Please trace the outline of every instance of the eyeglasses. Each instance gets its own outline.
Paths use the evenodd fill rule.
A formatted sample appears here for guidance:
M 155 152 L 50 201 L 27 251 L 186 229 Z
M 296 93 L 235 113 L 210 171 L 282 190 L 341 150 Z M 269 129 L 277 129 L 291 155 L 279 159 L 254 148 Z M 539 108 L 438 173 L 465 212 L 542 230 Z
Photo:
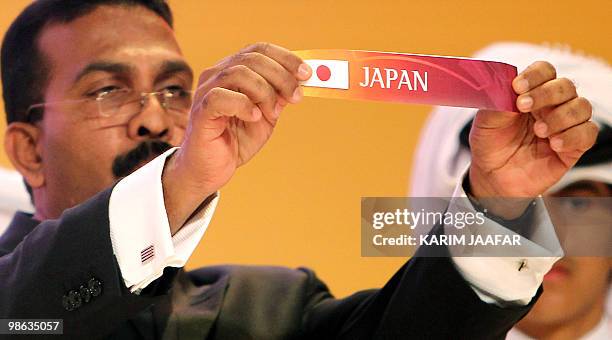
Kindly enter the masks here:
M 41 118 L 42 111 L 38 111 L 47 106 L 67 104 L 74 104 L 82 102 L 93 101 L 97 104 L 97 111 L 89 110 L 88 118 L 124 116 L 131 116 L 140 113 L 150 97 L 155 96 L 166 112 L 178 116 L 182 118 L 188 115 L 192 104 L 192 92 L 177 88 L 167 88 L 160 91 L 139 93 L 131 89 L 124 88 L 122 89 L 115 89 L 102 92 L 94 98 L 89 98 L 56 102 L 48 102 L 31 105 L 26 112 L 26 121 L 33 122 Z

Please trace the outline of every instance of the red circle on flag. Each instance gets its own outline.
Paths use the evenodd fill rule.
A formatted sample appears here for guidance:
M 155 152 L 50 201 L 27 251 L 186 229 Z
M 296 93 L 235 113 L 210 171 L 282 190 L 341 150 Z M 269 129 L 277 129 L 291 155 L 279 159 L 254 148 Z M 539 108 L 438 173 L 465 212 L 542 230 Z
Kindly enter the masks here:
M 326 81 L 330 79 L 331 75 L 331 70 L 325 65 L 319 65 L 316 70 L 317 77 L 322 81 Z

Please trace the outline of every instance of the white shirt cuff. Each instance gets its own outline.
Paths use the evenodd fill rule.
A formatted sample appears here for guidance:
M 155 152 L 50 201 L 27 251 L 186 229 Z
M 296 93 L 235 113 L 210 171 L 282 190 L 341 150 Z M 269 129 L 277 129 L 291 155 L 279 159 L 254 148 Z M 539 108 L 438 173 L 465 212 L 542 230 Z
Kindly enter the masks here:
M 174 148 L 167 151 L 130 175 L 124 178 L 114 187 L 110 197 L 109 208 L 110 234 L 113 250 L 120 268 L 125 284 L 131 291 L 137 293 L 162 275 L 165 267 L 183 267 L 193 252 L 203 236 L 212 217 L 218 201 L 218 195 L 208 204 L 198 210 L 174 236 L 171 235 L 169 223 L 165 207 L 162 184 L 162 174 L 166 159 L 178 148 Z
M 550 270 L 552 266 L 563 254 L 562 250 L 542 198 L 540 197 L 535 200 L 533 227 L 534 232 L 529 240 L 520 235 L 520 242 L 529 254 L 542 254 L 538 257 L 501 257 L 493 253 L 487 253 L 491 248 L 485 247 L 478 249 L 480 253 L 472 253 L 470 257 L 453 256 L 452 260 L 458 270 L 482 301 L 503 305 L 509 302 L 527 305 L 535 295 L 542 282 L 544 275 Z M 467 169 L 454 190 L 453 198 L 461 197 L 461 207 L 457 207 L 454 198 L 449 205 L 449 211 L 470 211 L 476 214 L 476 210 L 469 201 L 462 185 L 464 178 L 467 174 Z M 517 234 L 494 221 L 485 217 L 485 222 L 479 229 L 478 233 L 508 235 L 513 236 Z M 455 228 L 452 226 L 445 226 L 445 230 L 449 228 Z

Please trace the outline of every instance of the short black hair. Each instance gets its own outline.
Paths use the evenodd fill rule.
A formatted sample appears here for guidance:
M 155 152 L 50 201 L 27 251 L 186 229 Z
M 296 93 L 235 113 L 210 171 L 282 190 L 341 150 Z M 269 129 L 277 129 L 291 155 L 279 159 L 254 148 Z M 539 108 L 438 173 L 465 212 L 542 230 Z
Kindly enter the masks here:
M 156 13 L 172 27 L 173 23 L 172 13 L 165 0 L 37 0 L 24 9 L 11 25 L 4 37 L 1 50 L 1 67 L 3 94 L 7 123 L 20 121 L 27 122 L 26 111 L 31 105 L 42 102 L 48 79 L 48 65 L 38 48 L 37 41 L 44 27 L 53 23 L 69 23 L 91 12 L 101 5 L 142 6 Z
M 91 12 L 101 5 L 142 6 L 156 13 L 171 27 L 173 27 L 173 18 L 171 10 L 165 0 L 37 0 L 26 7 L 10 26 L 3 39 L 0 56 L 3 96 L 7 123 L 18 122 L 33 122 L 37 119 L 28 119 L 26 112 L 31 105 L 43 102 L 45 90 L 48 82 L 49 70 L 47 62 L 38 48 L 38 39 L 42 31 L 47 25 L 55 23 L 69 23 Z M 32 188 L 24 182 L 33 203 Z M 37 118 L 43 117 L 37 114 Z

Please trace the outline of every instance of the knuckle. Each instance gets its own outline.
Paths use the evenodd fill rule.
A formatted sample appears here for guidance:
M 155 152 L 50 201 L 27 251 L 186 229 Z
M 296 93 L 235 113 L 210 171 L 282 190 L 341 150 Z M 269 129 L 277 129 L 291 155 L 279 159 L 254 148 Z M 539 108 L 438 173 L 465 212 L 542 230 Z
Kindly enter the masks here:
M 228 57 L 227 64 L 235 64 L 239 63 L 242 59 L 244 54 L 249 52 L 240 52 L 238 53 L 237 53 Z
M 581 111 L 587 112 L 589 116 L 589 118 L 592 114 L 593 107 L 589 100 L 583 97 L 579 97 L 576 99 L 577 103 L 577 104 Z
M 247 72 L 248 72 L 248 67 L 244 65 L 237 65 L 226 68 L 225 68 L 219 72 L 218 77 L 220 79 L 225 79 L 238 76 L 243 75 Z
M 231 68 L 231 73 L 235 75 L 244 76 L 250 72 L 250 68 L 244 65 L 236 65 L 232 67 Z
M 576 94 L 576 89 L 575 85 L 573 81 L 567 78 L 564 77 L 559 79 L 560 83 L 561 86 L 559 87 L 563 88 L 563 92 L 568 91 L 574 95 Z
M 240 62 L 248 65 L 259 64 L 263 61 L 262 60 L 263 55 L 257 52 L 249 52 L 240 55 Z
M 267 54 L 266 53 L 270 47 L 270 43 L 264 42 L 258 42 L 253 45 L 255 51 L 257 51 L 263 54 Z
M 258 66 L 260 67 L 265 66 L 266 58 L 267 57 L 258 52 L 250 52 L 243 55 L 242 63 L 246 65 L 253 66 Z
M 219 80 L 223 80 L 227 78 L 231 75 L 231 69 L 229 68 L 225 68 L 221 70 L 220 70 L 217 75 L 216 78 Z
M 247 52 L 241 53 L 234 55 L 232 62 L 233 64 L 238 65 L 252 65 L 257 63 L 261 60 L 260 59 L 261 54 L 257 52 Z
M 203 98 L 202 102 L 202 106 L 206 107 L 212 105 L 219 100 L 222 95 L 222 92 L 221 88 L 216 87 L 214 88 L 213 88 L 209 91 L 206 94 Z
M 540 61 L 536 61 L 534 64 L 535 68 L 539 70 L 542 74 L 542 75 L 548 79 L 552 79 L 556 78 L 556 70 L 555 68 L 550 62 L 541 60 Z

